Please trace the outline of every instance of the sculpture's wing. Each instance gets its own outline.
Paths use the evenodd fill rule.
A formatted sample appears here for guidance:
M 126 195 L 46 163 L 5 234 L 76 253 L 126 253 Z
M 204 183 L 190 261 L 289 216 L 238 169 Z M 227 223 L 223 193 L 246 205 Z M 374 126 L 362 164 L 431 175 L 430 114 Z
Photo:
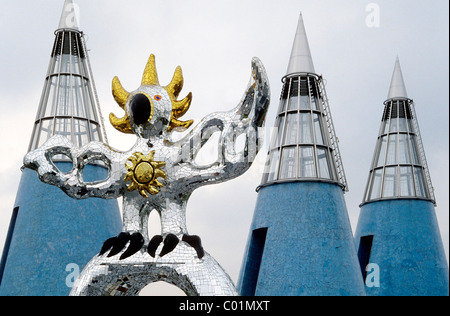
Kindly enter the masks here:
M 262 139 L 261 134 L 270 101 L 270 88 L 265 70 L 260 60 L 255 57 L 252 61 L 252 76 L 243 97 L 237 106 L 230 111 L 213 113 L 206 116 L 183 139 L 173 144 L 180 147 L 180 154 L 179 163 L 183 172 L 180 176 L 188 183 L 195 183 L 196 187 L 207 184 L 221 182 L 238 176 L 245 172 L 251 165 L 256 155 L 262 146 Z M 207 166 L 200 166 L 195 163 L 196 156 L 215 131 L 221 132 L 218 142 L 218 156 L 214 163 Z M 236 152 L 235 142 L 239 136 L 244 134 L 247 139 L 243 150 Z

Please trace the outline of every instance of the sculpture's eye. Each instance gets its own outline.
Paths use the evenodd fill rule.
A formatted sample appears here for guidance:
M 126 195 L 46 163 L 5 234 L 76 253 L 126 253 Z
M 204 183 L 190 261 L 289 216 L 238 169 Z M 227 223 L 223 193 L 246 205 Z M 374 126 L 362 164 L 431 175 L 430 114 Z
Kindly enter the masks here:
M 151 105 L 152 106 L 150 101 L 146 95 L 139 93 L 134 96 L 131 101 L 130 106 L 131 113 L 134 123 L 138 125 L 144 124 L 148 122 L 150 120 L 152 111 Z
M 155 95 L 154 98 L 156 101 L 159 101 L 163 98 L 159 95 Z

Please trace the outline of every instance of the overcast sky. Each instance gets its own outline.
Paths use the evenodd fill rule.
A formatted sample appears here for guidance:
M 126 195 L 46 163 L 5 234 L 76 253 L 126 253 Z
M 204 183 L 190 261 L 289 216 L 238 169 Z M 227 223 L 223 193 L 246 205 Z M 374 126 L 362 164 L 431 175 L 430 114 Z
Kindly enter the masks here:
M 380 0 L 376 1 L 354 0 L 232 0 L 222 1 L 200 0 L 107 0 L 78 0 L 80 28 L 87 34 L 87 44 L 102 112 L 106 118 L 113 111 L 118 117 L 121 113 L 111 94 L 111 80 L 116 74 L 129 92 L 139 87 L 145 64 L 150 53 L 155 53 L 161 85 L 167 85 L 177 64 L 183 68 L 185 83 L 181 97 L 191 91 L 194 97 L 191 108 L 183 118 L 198 121 L 208 113 L 231 109 L 240 101 L 251 74 L 250 63 L 253 56 L 259 57 L 265 66 L 269 77 L 272 94 L 267 120 L 267 133 L 274 122 L 282 85 L 281 78 L 285 76 L 300 11 L 302 11 L 316 72 L 324 77 L 343 162 L 350 191 L 345 195 L 350 221 L 355 229 L 381 120 L 396 57 L 399 56 L 409 98 L 414 99 L 423 141 L 437 200 L 436 211 L 448 262 L 449 244 L 449 37 L 449 2 L 445 0 Z M 0 254 L 3 247 L 21 174 L 22 159 L 27 151 L 54 40 L 54 31 L 58 26 L 64 0 L 0 0 L 0 108 Z M 201 236 L 205 249 L 214 256 L 236 283 L 240 269 L 257 196 L 255 189 L 260 182 L 267 151 L 263 149 L 251 169 L 241 177 L 223 184 L 200 188 L 190 198 L 187 216 L 189 233 Z M 110 145 L 121 150 L 128 150 L 135 142 L 134 136 L 121 134 L 105 122 Z M 367 17 L 376 13 L 373 8 L 379 9 L 379 21 Z

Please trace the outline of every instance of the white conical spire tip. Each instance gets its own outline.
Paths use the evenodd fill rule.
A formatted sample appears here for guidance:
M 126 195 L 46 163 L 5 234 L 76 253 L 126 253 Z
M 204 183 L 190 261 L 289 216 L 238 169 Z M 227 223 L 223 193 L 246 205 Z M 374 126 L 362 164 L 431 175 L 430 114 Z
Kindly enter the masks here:
M 297 29 L 292 50 L 288 68 L 287 75 L 298 73 L 315 73 L 314 67 L 312 59 L 309 45 L 308 40 L 306 33 L 304 24 L 302 14 L 300 13 Z
M 403 77 L 398 56 L 397 57 L 392 78 L 388 96 L 388 99 L 397 98 L 408 98 L 407 95 L 406 88 L 405 86 Z
M 63 8 L 59 25 L 58 29 L 72 29 L 79 30 L 78 25 L 78 14 L 79 10 L 78 5 L 74 4 L 72 0 L 65 0 L 65 2 Z

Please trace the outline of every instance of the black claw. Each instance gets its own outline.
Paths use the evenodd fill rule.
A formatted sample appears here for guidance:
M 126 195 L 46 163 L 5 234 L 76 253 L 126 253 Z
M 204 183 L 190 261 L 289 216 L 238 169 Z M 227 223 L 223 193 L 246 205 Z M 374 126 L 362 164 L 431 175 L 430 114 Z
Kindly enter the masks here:
M 194 236 L 187 235 L 183 235 L 182 241 L 186 242 L 187 243 L 196 250 L 198 258 L 200 259 L 204 257 L 205 253 L 203 248 L 202 246 L 201 239 L 199 236 L 193 235 Z
M 123 233 L 120 233 L 115 241 L 113 246 L 110 252 L 107 256 L 107 257 L 111 257 L 118 254 L 126 245 L 127 243 L 130 239 L 130 233 L 126 232 L 121 232 Z
M 117 238 L 118 237 L 113 237 L 108 239 L 104 242 L 104 243 L 98 255 L 99 256 L 101 256 L 106 253 L 109 249 L 113 247 Z
M 158 247 L 163 240 L 163 238 L 161 235 L 157 235 L 153 237 L 149 243 L 147 250 L 151 257 L 152 256 L 154 258 L 156 254 L 156 251 Z
M 142 247 L 144 244 L 144 240 L 143 235 L 138 232 L 134 232 L 130 237 L 130 244 L 126 251 L 120 256 L 119 260 L 122 260 L 127 258 L 133 255 L 139 251 Z
M 179 241 L 178 237 L 177 237 L 173 234 L 168 234 L 164 240 L 164 245 L 159 256 L 162 257 L 167 254 L 174 250 L 177 245 L 178 245 Z

